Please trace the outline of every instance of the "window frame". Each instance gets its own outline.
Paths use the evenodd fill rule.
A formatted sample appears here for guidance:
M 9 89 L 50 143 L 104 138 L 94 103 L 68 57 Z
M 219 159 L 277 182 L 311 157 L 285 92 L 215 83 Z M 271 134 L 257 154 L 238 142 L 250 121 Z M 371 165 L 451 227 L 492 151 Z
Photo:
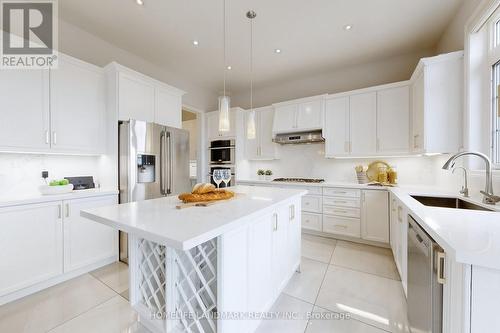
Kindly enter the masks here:
M 490 149 L 489 153 L 494 169 L 500 169 L 500 117 L 498 116 L 500 113 L 500 8 L 497 8 L 489 20 L 488 24 L 490 44 L 488 50 L 488 60 L 487 64 L 489 68 L 491 85 L 490 90 L 491 91 L 490 95 L 491 99 L 490 106 L 490 116 L 489 120 L 490 124 L 490 133 L 489 137 L 490 143 Z

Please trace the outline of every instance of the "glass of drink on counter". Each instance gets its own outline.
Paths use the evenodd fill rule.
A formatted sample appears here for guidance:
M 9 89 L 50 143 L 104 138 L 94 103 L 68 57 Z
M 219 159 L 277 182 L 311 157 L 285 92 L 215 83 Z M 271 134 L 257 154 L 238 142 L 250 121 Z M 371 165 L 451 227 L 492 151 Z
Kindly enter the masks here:
M 228 185 L 231 180 L 231 170 L 229 169 L 224 169 L 226 170 L 222 170 L 222 179 L 225 184 L 225 187 L 228 187 Z
M 218 169 L 220 170 L 215 170 L 213 171 L 213 175 L 212 177 L 214 181 L 217 185 L 217 188 L 219 188 L 221 183 L 223 180 L 223 171 L 225 170 L 222 170 Z

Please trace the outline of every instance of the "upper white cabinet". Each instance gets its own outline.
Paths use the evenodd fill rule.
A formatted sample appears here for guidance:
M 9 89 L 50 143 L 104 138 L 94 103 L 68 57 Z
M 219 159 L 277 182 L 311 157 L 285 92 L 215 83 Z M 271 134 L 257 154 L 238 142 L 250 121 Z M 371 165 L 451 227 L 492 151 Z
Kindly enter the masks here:
M 245 158 L 251 160 L 269 160 L 276 159 L 276 145 L 272 140 L 272 124 L 274 116 L 274 109 L 271 107 L 264 107 L 262 108 L 254 109 L 255 128 L 256 132 L 254 138 L 250 138 L 248 131 L 248 123 L 252 114 L 251 111 L 245 111 L 245 122 L 244 126 L 245 130 Z
M 155 90 L 154 85 L 138 76 L 122 72 L 118 73 L 118 116 L 120 120 L 124 120 L 135 119 L 150 122 L 154 122 Z
M 339 97 L 337 98 L 329 98 L 326 100 L 325 115 L 325 122 L 323 134 L 326 139 L 325 144 L 325 152 L 327 156 L 333 156 L 338 157 L 350 155 L 350 120 L 349 97 Z
M 115 93 L 109 94 L 110 101 L 110 105 L 117 109 L 118 116 L 119 120 L 125 121 L 131 119 L 153 122 L 172 127 L 182 128 L 182 97 L 185 92 L 154 79 L 113 62 L 106 67 L 108 78 L 110 91 Z
M 238 114 L 239 108 L 231 108 L 229 115 L 230 122 L 230 126 L 229 131 L 219 131 L 219 112 L 217 111 L 210 112 L 206 114 L 207 131 L 208 139 L 210 140 L 227 138 L 231 138 L 236 136 L 236 121 Z
M 106 109 L 106 92 L 105 77 L 103 69 L 70 57 L 62 55 L 59 59 L 58 68 L 50 70 L 51 147 L 53 151 L 92 153 L 104 152 L 105 148 L 103 144 Z
M 3 71 L 0 77 L 0 109 L 0 149 L 5 151 L 74 153 L 97 154 L 103 153 L 105 149 L 103 142 L 106 116 L 106 91 L 104 71 L 100 68 L 60 53 L 58 68 L 47 70 L 37 70 Z
M 410 100 L 408 82 L 392 84 L 332 95 L 326 99 L 325 116 L 325 127 L 323 132 L 325 139 L 325 157 L 364 156 L 371 156 L 393 154 L 409 154 Z
M 410 95 L 408 86 L 404 86 L 377 91 L 377 153 L 409 153 L 409 148 L 410 111 Z
M 179 92 L 173 91 L 164 87 L 160 87 L 156 89 L 156 98 L 155 111 L 154 116 L 155 122 L 166 126 L 178 128 L 182 128 L 182 96 Z
M 350 96 L 350 128 L 351 138 L 350 151 L 352 155 L 366 155 L 374 153 L 376 150 L 376 121 L 377 115 L 376 92 L 371 92 L 369 93 L 359 94 Z
M 463 90 L 463 80 L 464 76 L 463 65 L 463 52 L 459 51 L 430 58 L 421 59 L 411 79 L 412 130 L 411 137 L 411 148 L 414 153 L 451 153 L 456 152 L 462 147 Z
M 325 96 L 319 96 L 298 100 L 290 101 L 273 105 L 275 110 L 274 115 L 273 128 L 272 133 L 277 134 L 281 133 L 300 132 L 314 130 L 319 130 L 323 129 L 324 111 L 324 102 Z
M 389 243 L 389 196 L 386 191 L 366 190 L 362 192 L 361 225 L 361 238 L 367 240 L 385 243 Z
M 50 149 L 50 125 L 49 121 L 50 117 L 49 104 L 49 70 L 3 70 L 0 77 L 0 148 L 4 150 L 20 150 L 41 151 Z

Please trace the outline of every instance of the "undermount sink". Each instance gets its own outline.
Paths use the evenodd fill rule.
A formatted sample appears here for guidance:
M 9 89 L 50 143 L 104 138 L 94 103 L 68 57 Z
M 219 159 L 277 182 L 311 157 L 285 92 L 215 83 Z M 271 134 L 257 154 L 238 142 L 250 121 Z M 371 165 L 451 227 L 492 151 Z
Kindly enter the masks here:
M 492 210 L 458 198 L 441 197 L 423 196 L 410 196 L 421 203 L 426 206 L 449 208 L 462 209 L 484 211 L 494 211 Z

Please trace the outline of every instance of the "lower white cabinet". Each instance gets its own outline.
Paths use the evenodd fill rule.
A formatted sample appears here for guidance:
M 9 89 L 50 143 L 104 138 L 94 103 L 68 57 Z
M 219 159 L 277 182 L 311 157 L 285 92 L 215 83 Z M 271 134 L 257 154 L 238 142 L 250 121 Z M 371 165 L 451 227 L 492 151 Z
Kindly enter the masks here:
M 117 231 L 86 219 L 80 218 L 80 210 L 118 203 L 116 195 L 104 196 L 36 204 L 29 204 L 0 208 L 0 286 L 0 305 L 63 281 L 104 264 L 117 260 L 118 248 Z
M 323 232 L 357 238 L 360 238 L 361 235 L 360 230 L 360 218 L 354 218 L 337 216 L 333 216 L 325 215 L 323 219 Z
M 387 191 L 369 190 L 363 190 L 362 193 L 361 229 L 361 237 L 366 240 L 384 243 L 389 243 L 389 196 Z
M 0 209 L 0 297 L 12 292 L 49 279 L 57 276 L 63 273 L 63 228 L 61 210 L 61 202 L 17 206 Z
M 390 194 L 390 243 L 397 269 L 401 278 L 405 295 L 407 291 L 407 256 L 408 258 L 407 250 L 408 214 L 408 210 L 394 194 Z
M 274 302 L 279 296 L 286 284 L 292 276 L 300 263 L 301 253 L 301 228 L 300 199 L 296 199 L 286 203 L 280 204 L 275 210 L 264 215 L 248 225 L 230 232 L 226 233 L 218 238 L 218 243 L 219 258 L 224 258 L 218 265 L 219 274 L 218 278 L 229 292 L 218 292 L 218 310 L 222 312 L 240 312 L 259 313 L 269 311 Z M 217 332 L 254 332 L 259 324 L 258 320 L 239 320 L 220 320 L 217 328 Z
M 321 232 L 323 228 L 322 221 L 323 217 L 322 214 L 311 213 L 302 211 L 302 228 L 304 229 L 316 231 Z
M 91 221 L 80 216 L 80 211 L 87 209 L 116 204 L 118 200 L 113 196 L 111 197 L 78 199 L 64 202 L 64 272 L 68 272 L 111 257 L 117 253 L 118 249 L 118 235 L 116 230 L 110 227 Z

